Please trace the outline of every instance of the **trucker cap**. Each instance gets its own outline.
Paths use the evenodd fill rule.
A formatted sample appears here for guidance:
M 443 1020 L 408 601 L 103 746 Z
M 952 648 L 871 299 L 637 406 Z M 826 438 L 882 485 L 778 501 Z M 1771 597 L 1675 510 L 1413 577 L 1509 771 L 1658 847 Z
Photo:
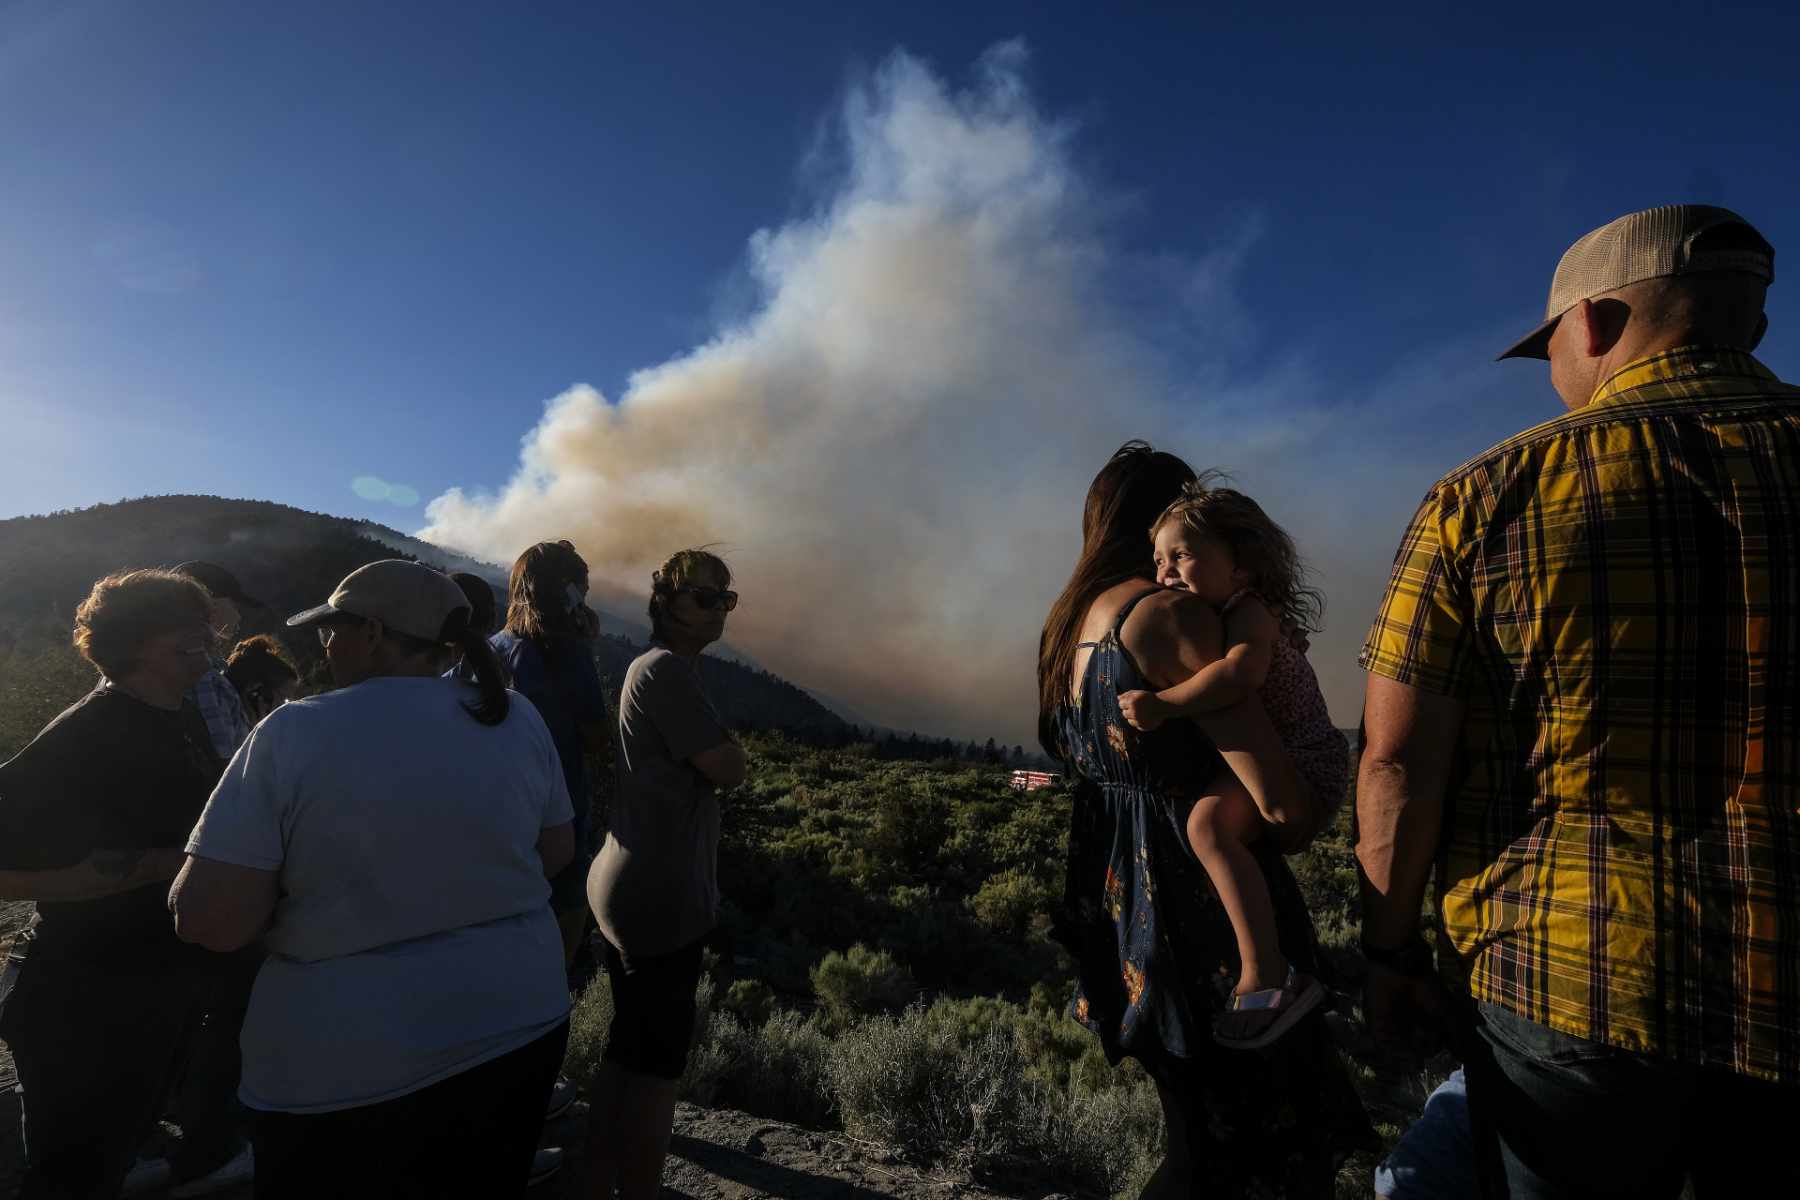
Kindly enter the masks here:
M 241 606 L 264 607 L 263 603 L 245 593 L 236 577 L 227 569 L 217 564 L 199 560 L 191 560 L 174 567 L 174 573 L 185 576 L 199 584 L 214 598 L 229 599 Z
M 403 559 L 387 559 L 368 564 L 345 576 L 326 603 L 289 617 L 287 626 L 307 626 L 345 616 L 379 620 L 387 629 L 424 641 L 437 642 L 445 640 L 449 618 L 458 610 L 463 610 L 465 626 L 470 604 L 457 584 L 445 575 L 423 564 Z
M 1685 274 L 1716 273 L 1745 273 L 1773 283 L 1773 248 L 1746 220 L 1725 208 L 1701 205 L 1670 205 L 1625 215 L 1581 237 L 1562 257 L 1554 275 L 1543 322 L 1497 358 L 1526 357 L 1548 359 L 1547 343 L 1560 317 L 1580 302 L 1646 279 Z M 1750 236 L 1733 239 L 1730 248 L 1695 248 L 1701 236 L 1733 225 Z

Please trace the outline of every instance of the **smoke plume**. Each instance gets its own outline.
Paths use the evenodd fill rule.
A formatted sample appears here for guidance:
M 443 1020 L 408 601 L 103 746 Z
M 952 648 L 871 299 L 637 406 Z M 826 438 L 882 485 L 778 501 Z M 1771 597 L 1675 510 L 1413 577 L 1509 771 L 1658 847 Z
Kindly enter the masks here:
M 450 491 L 431 502 L 421 537 L 508 563 L 526 543 L 569 536 L 600 578 L 643 595 L 651 568 L 675 547 L 715 543 L 732 563 L 743 599 L 727 635 L 771 669 L 897 727 L 1028 742 L 1035 718 L 1034 653 L 1042 619 L 1075 559 L 1083 491 L 1111 450 L 1140 436 L 1203 465 L 1223 465 L 1295 535 L 1332 600 L 1332 631 L 1312 651 L 1340 723 L 1354 723 L 1359 683 L 1353 658 L 1403 523 L 1430 478 L 1454 462 L 1410 434 L 1392 452 L 1420 451 L 1416 467 L 1369 460 L 1370 413 L 1321 404 L 1318 376 L 1297 355 L 1234 378 L 1224 364 L 1255 330 L 1233 294 L 1233 278 L 1262 235 L 1254 224 L 1233 230 L 1197 261 L 1122 250 L 1114 227 L 1122 202 L 1087 177 L 1075 152 L 1082 131 L 1042 114 L 1025 83 L 1025 49 L 1013 42 L 990 49 L 960 91 L 900 52 L 848 92 L 814 167 L 815 202 L 805 216 L 750 236 L 746 264 L 757 296 L 748 313 L 684 356 L 634 373 L 617 401 L 582 383 L 553 398 L 524 442 L 517 473 L 496 495 Z M 1450 364 L 1482 361 L 1450 350 L 1448 359 L 1401 365 L 1391 396 L 1435 394 Z M 1379 411 L 1381 428 L 1406 428 L 1404 398 Z

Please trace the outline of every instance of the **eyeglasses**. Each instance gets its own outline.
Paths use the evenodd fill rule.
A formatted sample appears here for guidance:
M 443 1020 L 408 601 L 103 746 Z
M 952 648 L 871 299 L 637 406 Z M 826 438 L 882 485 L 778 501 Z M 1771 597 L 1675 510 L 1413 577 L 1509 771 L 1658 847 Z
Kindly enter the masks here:
M 326 621 L 316 626 L 316 633 L 321 647 L 328 649 L 336 632 L 352 624 L 362 623 L 363 619 L 345 613 L 343 617 Z
M 703 610 L 711 611 L 717 607 L 728 613 L 734 610 L 738 604 L 739 596 L 735 591 L 720 589 L 708 586 L 686 586 L 676 590 L 692 595 L 697 606 Z

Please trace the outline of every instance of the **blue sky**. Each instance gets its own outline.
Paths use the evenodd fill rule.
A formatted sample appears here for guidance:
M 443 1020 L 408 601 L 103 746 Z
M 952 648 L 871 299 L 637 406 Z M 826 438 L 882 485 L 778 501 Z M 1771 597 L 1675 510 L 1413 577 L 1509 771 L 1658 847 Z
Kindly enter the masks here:
M 918 167 L 908 130 L 1017 134 L 1041 157 L 1024 177 L 930 192 L 925 207 L 1024 205 L 1060 231 L 1022 261 L 1086 262 L 1048 328 L 1103 328 L 1095 356 L 1123 341 L 1141 432 L 1187 450 L 1195 412 L 1209 417 L 1195 457 L 1258 471 L 1295 532 L 1341 541 L 1343 510 L 1363 507 L 1356 543 L 1389 548 L 1429 478 L 1510 431 L 1558 411 L 1541 367 L 1485 362 L 1538 318 L 1556 256 L 1586 229 L 1637 208 L 1681 199 L 1729 204 L 1757 222 L 1778 248 L 1800 245 L 1800 110 L 1791 57 L 1800 18 L 1722 6 L 1377 15 L 1244 6 L 248 5 L 0 2 L 0 413 L 15 453 L 0 479 L 0 517 L 173 491 L 255 496 L 408 528 L 457 531 L 498 557 L 507 539 L 551 533 L 573 497 L 605 494 L 611 522 L 651 521 L 643 547 L 594 536 L 635 580 L 662 509 L 630 507 L 613 494 L 646 479 L 612 467 L 558 492 L 527 488 L 498 523 L 479 495 L 516 484 L 520 450 L 551 399 L 585 383 L 609 406 L 631 393 L 635 372 L 695 369 L 697 352 L 749 330 L 747 362 L 768 344 L 771 314 L 813 295 L 821 309 L 859 303 L 831 274 L 851 198 L 883 195 L 882 156 Z M 1020 455 L 1074 512 L 1087 477 L 1111 446 L 1084 441 L 1086 460 L 1032 449 L 1072 427 L 1072 412 L 985 405 L 976 358 L 919 384 L 955 398 L 954 410 L 997 455 Z M 945 510 L 895 492 L 867 512 L 899 512 L 893 529 L 868 529 L 845 567 L 873 596 L 896 554 L 936 554 L 946 530 L 979 544 L 978 562 L 1008 555 L 1009 517 Z M 960 629 L 967 612 L 1018 582 L 1028 600 L 1014 622 L 1031 638 L 1067 556 L 1022 534 L 1012 551 L 1054 561 L 1022 575 L 908 595 L 908 608 Z M 633 441 L 659 477 L 724 494 L 723 512 L 780 513 L 782 504 L 831 502 L 688 460 L 665 438 Z M 752 617 L 752 652 L 839 691 L 878 691 L 870 675 L 826 668 L 855 644 L 815 652 L 792 623 Z M 1773 289 L 1763 360 L 1800 378 L 1800 289 Z M 771 525 L 729 526 L 718 535 L 755 567 L 803 553 Z M 1368 438 L 1338 476 L 1282 440 L 1284 427 L 1327 428 L 1340 459 L 1345 438 Z M 1350 640 L 1366 619 L 1371 572 L 1326 564 L 1348 611 L 1334 627 Z M 1010 268 L 960 284 L 989 294 L 997 323 L 1030 276 Z M 916 723 L 943 697 L 918 680 L 887 713 Z M 425 503 L 457 487 L 475 499 L 457 522 L 426 517 Z M 360 476 L 398 483 L 404 505 L 357 494 Z M 783 476 L 850 444 L 821 437 Z M 586 469 L 553 450 L 548 470 L 563 484 Z M 1353 681 L 1344 671 L 1331 698 L 1345 720 Z M 885 367 L 845 377 L 878 392 Z M 690 512 L 665 528 L 714 532 Z M 896 349 L 916 368 L 930 340 Z M 968 727 L 1000 694 L 954 716 Z

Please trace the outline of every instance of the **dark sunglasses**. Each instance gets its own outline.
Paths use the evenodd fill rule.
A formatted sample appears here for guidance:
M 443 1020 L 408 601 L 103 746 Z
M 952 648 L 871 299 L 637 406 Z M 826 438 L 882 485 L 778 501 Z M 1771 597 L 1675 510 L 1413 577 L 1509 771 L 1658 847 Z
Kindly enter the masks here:
M 676 590 L 692 595 L 698 607 L 709 611 L 719 607 L 728 613 L 736 608 L 739 598 L 738 593 L 732 590 L 724 590 L 708 586 L 687 586 Z

